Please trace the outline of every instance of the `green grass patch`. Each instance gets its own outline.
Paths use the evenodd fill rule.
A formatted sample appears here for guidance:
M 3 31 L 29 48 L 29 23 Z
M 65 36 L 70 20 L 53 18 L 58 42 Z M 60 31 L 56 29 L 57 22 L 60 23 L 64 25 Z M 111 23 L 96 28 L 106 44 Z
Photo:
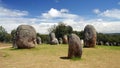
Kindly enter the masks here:
M 120 54 L 120 47 L 118 46 L 97 46 L 94 48 L 83 48 L 83 53 L 81 58 L 77 57 L 75 57 L 71 59 L 70 59 L 67 57 L 68 53 L 68 45 L 63 44 L 57 45 L 41 44 L 42 45 L 38 45 L 34 48 L 28 49 L 18 49 L 10 48 L 0 49 L 0 61 L 3 63 L 0 63 L 0 67 L 5 68 L 15 68 L 13 67 L 18 68 L 57 68 L 55 67 L 60 68 L 80 68 L 78 67 L 85 68 L 120 68 L 119 63 L 120 65 L 120 58 L 119 60 Z
M 76 61 L 80 61 L 84 59 L 78 57 L 74 57 L 69 60 Z
M 100 48 L 112 50 L 120 50 L 120 46 L 107 46 L 101 45 L 103 46 L 98 46 L 95 48 Z
M 0 52 L 0 57 L 8 57 L 10 55 L 8 53 L 4 52 Z

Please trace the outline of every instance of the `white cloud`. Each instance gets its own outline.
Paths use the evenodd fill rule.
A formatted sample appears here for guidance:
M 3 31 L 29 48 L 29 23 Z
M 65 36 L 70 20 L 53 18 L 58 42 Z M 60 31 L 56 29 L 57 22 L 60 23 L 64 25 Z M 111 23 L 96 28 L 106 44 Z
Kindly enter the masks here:
M 57 24 L 57 23 L 62 21 L 63 22 L 68 25 L 72 26 L 74 30 L 80 31 L 84 29 L 84 28 L 87 24 L 91 24 L 95 27 L 98 32 L 102 32 L 106 33 L 111 32 L 109 33 L 113 32 L 112 33 L 116 32 L 120 32 L 120 27 L 119 29 L 120 23 L 120 21 L 108 21 L 101 19 L 103 18 L 98 19 L 94 19 L 84 20 L 84 18 L 79 16 L 79 15 L 69 13 L 69 10 L 65 9 L 58 10 L 53 8 L 51 8 L 48 12 L 44 13 L 38 18 L 24 18 L 24 16 L 28 15 L 28 12 L 26 11 L 14 10 L 2 7 L 3 8 L 0 8 L 1 9 L 2 9 L 4 10 L 0 10 L 0 25 L 2 25 L 10 34 L 11 30 L 12 30 L 16 28 L 20 25 L 23 24 L 27 24 L 31 25 L 35 28 L 37 32 L 45 34 L 48 34 L 48 28 L 49 28 L 55 24 L 56 26 Z M 98 9 L 96 12 L 96 13 L 101 14 L 103 14 L 104 17 L 106 13 L 107 14 L 112 13 L 114 12 L 111 12 L 112 10 L 102 12 L 98 13 Z M 119 12 L 118 11 L 117 9 L 114 13 L 115 14 L 115 12 Z M 119 14 L 116 15 L 119 15 L 120 16 Z
M 47 24 L 46 19 L 41 19 L 43 20 L 36 18 L 24 18 L 24 16 L 28 15 L 28 12 L 27 11 L 13 10 L 7 8 L 1 7 L 0 8 L 0 25 L 4 27 L 9 34 L 11 31 L 11 30 L 15 29 L 20 25 L 22 24 L 29 25 L 33 26 L 36 30 L 37 32 L 47 34 L 48 32 L 48 28 L 50 28 L 53 24 L 57 24 L 55 23 L 48 22 Z M 49 13 L 52 14 L 52 12 Z M 44 22 L 41 22 L 42 21 Z
M 92 11 L 96 14 L 100 13 L 100 10 L 99 9 L 95 9 Z
M 73 18 L 77 18 L 78 16 L 78 15 L 67 13 L 70 11 L 66 9 L 63 9 L 59 10 L 52 8 L 46 13 L 42 13 L 42 17 L 45 18 L 51 19 L 54 18 L 68 18 L 66 19 L 70 18 L 69 19 Z
M 61 9 L 60 12 L 63 13 L 68 13 L 70 11 L 66 9 Z
M 3 7 L 0 7 L 0 17 L 17 17 L 24 16 L 28 15 L 28 12 L 26 11 L 14 10 L 7 9 Z
M 81 21 L 67 20 L 63 22 L 67 22 L 65 23 L 73 27 L 74 30 L 79 31 L 84 30 L 84 27 L 89 24 L 93 25 L 95 28 L 97 32 L 108 33 L 115 33 L 120 32 L 120 21 L 107 21 L 100 19 L 92 19 L 88 20 L 79 20 Z
M 0 18 L 0 25 L 4 27 L 7 31 L 8 32 L 10 33 L 11 31 L 12 30 L 17 28 L 19 24 L 20 25 L 23 24 L 27 24 L 32 21 L 28 20 L 30 19 L 20 18 Z
M 120 19 L 120 9 L 113 9 L 111 10 L 107 10 L 101 13 L 102 16 L 114 18 Z
M 39 24 L 33 24 L 33 25 L 37 32 L 39 32 L 43 34 L 48 34 L 49 33 L 48 30 L 51 26 L 56 25 L 58 24 L 56 23 L 41 23 Z M 37 26 L 37 27 L 36 28 L 36 26 Z
M 44 13 L 41 15 L 45 18 L 50 18 L 59 17 L 61 14 L 59 11 L 53 8 L 51 8 L 50 11 L 46 12 L 48 13 Z
M 102 12 L 98 9 L 94 9 L 94 11 L 93 9 L 94 13 L 99 15 L 99 16 L 111 18 L 118 19 L 120 19 L 120 9 L 114 9 L 106 10 Z
M 94 20 L 90 20 L 86 21 L 89 23 L 87 24 L 91 24 L 96 28 L 97 32 L 108 33 L 115 33 L 120 32 L 120 26 L 119 28 L 120 24 L 120 21 L 108 21 L 100 19 L 96 19 Z

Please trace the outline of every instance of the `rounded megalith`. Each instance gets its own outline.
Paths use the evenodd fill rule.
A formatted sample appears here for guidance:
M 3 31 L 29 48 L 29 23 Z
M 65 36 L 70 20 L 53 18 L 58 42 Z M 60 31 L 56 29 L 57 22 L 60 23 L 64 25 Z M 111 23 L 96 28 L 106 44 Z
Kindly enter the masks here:
M 36 32 L 34 28 L 32 26 L 28 25 L 22 25 L 18 26 L 18 27 L 16 31 L 16 39 L 15 37 L 16 42 L 15 42 L 17 47 L 20 48 L 31 48 L 35 47 L 36 41 Z
M 51 33 L 49 34 L 50 40 L 50 44 L 52 45 L 59 44 L 58 40 L 55 36 L 55 33 Z
M 75 34 L 71 34 L 70 36 L 69 34 L 68 41 L 69 48 L 68 51 L 68 58 L 71 58 L 76 57 L 81 58 L 82 54 L 82 45 L 79 37 Z
M 41 44 L 42 42 L 41 43 L 41 39 L 42 38 L 38 37 L 36 39 L 37 44 Z
M 84 31 L 84 47 L 95 47 L 96 43 L 96 39 L 97 35 L 96 37 L 96 31 L 94 27 L 95 26 L 90 25 L 86 25 L 88 26 L 85 26 Z
M 53 40 L 55 37 L 56 39 L 55 34 L 56 33 L 51 33 L 49 34 L 50 40 Z

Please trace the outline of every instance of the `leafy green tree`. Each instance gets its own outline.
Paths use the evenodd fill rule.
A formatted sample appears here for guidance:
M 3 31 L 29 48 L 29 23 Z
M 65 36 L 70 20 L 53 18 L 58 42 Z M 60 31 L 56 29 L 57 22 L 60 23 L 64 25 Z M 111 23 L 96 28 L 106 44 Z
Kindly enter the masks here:
M 71 34 L 73 32 L 73 28 L 71 26 L 67 26 L 63 23 L 61 22 L 56 26 L 51 27 L 52 31 L 51 29 L 51 32 L 54 32 L 57 38 L 61 38 L 65 35 Z
M 48 35 L 47 34 L 43 34 L 37 33 L 37 37 L 40 37 L 43 44 L 44 43 L 48 43 L 49 42 L 48 37 Z
M 48 31 L 49 33 L 54 32 L 55 32 L 56 28 L 56 25 L 54 25 L 48 29 Z
M 13 29 L 11 32 L 12 39 L 13 38 L 15 38 L 16 33 L 16 29 Z
M 115 43 L 113 42 L 120 43 L 120 34 L 109 34 L 97 33 L 97 41 L 100 42 L 98 41 L 103 41 L 104 43 L 106 42 Z
M 5 34 L 5 37 L 4 42 L 8 42 L 7 43 L 11 42 L 12 37 L 11 34 L 7 34 L 9 33 Z
M 5 37 L 7 33 L 4 28 L 5 27 L 0 26 L 0 40 L 1 42 L 5 42 Z
M 80 37 L 80 39 L 83 39 L 84 38 L 83 35 L 84 32 L 82 31 L 73 31 L 73 33 L 74 33 Z
M 65 27 L 67 28 L 68 34 L 71 34 L 73 32 L 73 28 L 70 26 Z
M 11 35 L 7 33 L 7 32 L 4 27 L 0 26 L 0 42 L 11 42 Z

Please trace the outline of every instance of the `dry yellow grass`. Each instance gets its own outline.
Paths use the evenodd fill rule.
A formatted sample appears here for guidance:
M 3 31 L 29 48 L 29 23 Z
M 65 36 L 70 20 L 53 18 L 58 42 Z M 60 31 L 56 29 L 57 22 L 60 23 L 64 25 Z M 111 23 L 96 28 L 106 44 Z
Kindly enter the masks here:
M 66 45 L 51 45 L 51 46 L 49 45 L 43 44 L 36 47 L 37 48 L 29 49 L 11 49 L 13 48 L 0 49 L 0 68 L 120 68 L 120 47 L 110 46 L 98 46 L 95 48 L 83 48 L 83 55 L 81 60 L 77 60 L 63 59 L 60 57 L 67 57 L 68 50 L 68 46 Z
M 11 46 L 11 44 L 7 43 L 8 44 L 4 43 L 1 43 L 0 41 L 0 47 Z

